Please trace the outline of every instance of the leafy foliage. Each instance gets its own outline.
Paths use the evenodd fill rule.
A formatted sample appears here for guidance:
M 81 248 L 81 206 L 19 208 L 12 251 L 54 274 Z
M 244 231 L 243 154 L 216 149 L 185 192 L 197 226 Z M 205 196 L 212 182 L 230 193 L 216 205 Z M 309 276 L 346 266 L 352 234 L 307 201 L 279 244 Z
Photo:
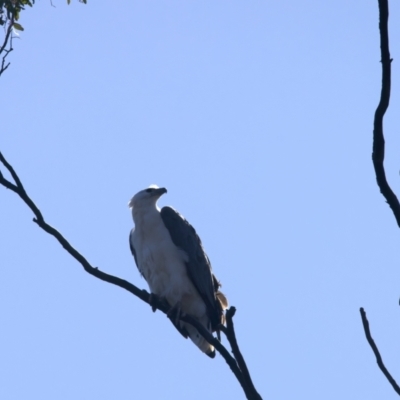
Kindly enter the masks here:
M 12 44 L 14 34 L 18 31 L 24 31 L 23 26 L 17 22 L 19 19 L 21 11 L 27 6 L 32 7 L 36 0 L 0 0 L 0 26 L 3 26 L 5 35 L 2 45 L 0 41 L 0 55 L 3 55 L 0 59 L 0 76 L 8 67 L 10 63 L 6 63 L 6 58 L 13 49 Z M 82 3 L 87 4 L 87 0 L 78 0 Z M 67 4 L 70 4 L 70 0 L 67 0 Z
M 13 20 L 17 21 L 19 19 L 20 13 L 28 4 L 31 8 L 36 0 L 29 1 L 31 0 L 0 0 L 0 25 L 4 25 L 8 20 Z

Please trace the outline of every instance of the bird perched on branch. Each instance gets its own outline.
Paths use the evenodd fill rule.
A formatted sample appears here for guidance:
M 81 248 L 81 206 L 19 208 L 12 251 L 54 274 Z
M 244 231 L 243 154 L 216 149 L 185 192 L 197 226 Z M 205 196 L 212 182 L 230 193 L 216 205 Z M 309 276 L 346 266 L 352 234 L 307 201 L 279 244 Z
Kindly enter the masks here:
M 227 299 L 219 290 L 220 284 L 213 273 L 209 259 L 204 250 L 200 239 L 193 228 L 186 219 L 171 207 L 164 207 L 160 210 L 157 204 L 158 199 L 168 190 L 152 185 L 136 194 L 129 203 L 131 209 L 135 227 L 131 230 L 129 238 L 130 247 L 137 266 L 141 274 L 148 283 L 151 293 L 165 300 L 171 308 L 168 314 L 172 322 L 178 330 L 185 338 L 189 337 L 199 348 L 203 352 L 212 358 L 216 355 L 214 347 L 205 340 L 193 326 L 179 320 L 181 313 L 189 314 L 196 319 L 211 333 L 215 332 L 219 335 L 219 325 L 225 322 L 224 311 L 228 305 Z

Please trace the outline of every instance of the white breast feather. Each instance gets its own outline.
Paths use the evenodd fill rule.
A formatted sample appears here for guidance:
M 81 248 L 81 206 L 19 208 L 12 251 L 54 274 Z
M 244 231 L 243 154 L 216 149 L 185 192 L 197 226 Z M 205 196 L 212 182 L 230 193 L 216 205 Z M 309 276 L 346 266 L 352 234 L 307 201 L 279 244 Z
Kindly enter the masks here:
M 206 308 L 204 303 L 188 276 L 186 270 L 185 261 L 187 261 L 187 257 L 186 253 L 175 246 L 158 212 L 157 215 L 152 215 L 151 221 L 147 221 L 146 228 L 149 228 L 144 230 L 137 226 L 132 236 L 133 245 L 136 250 L 137 263 L 142 274 L 146 280 L 152 293 L 165 298 L 172 307 L 180 301 L 182 311 L 200 318 L 204 317 L 206 313 Z
M 151 292 L 166 299 L 171 307 L 179 303 L 181 311 L 196 317 L 205 328 L 210 330 L 210 323 L 205 304 L 187 274 L 185 262 L 189 260 L 186 253 L 175 246 L 168 231 L 163 222 L 158 207 L 150 208 L 138 210 L 133 209 L 133 215 L 135 223 L 135 228 L 131 236 L 132 243 L 135 250 L 137 263 L 139 269 L 149 285 Z M 208 354 L 215 349 L 200 335 L 197 330 L 189 324 L 181 322 L 180 326 L 188 332 L 191 339 L 202 351 Z

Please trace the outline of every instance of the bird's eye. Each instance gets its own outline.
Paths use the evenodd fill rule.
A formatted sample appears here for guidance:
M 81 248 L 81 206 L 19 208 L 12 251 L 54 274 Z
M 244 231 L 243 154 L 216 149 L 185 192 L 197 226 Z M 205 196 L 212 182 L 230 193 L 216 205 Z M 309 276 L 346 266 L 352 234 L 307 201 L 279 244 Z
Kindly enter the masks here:
M 149 193 L 153 192 L 154 189 L 150 188 L 145 190 L 147 191 L 145 192 Z

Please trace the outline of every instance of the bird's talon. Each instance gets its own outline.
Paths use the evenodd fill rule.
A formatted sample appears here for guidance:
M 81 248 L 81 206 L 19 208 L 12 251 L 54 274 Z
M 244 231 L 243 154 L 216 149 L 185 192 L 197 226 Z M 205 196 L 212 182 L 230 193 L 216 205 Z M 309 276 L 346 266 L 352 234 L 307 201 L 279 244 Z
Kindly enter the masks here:
M 150 293 L 149 299 L 149 303 L 153 312 L 156 312 L 157 308 L 157 302 L 158 300 L 156 296 L 152 293 Z
M 180 303 L 178 302 L 172 307 L 171 307 L 167 313 L 167 317 L 172 321 L 176 324 L 175 325 L 179 324 L 180 319 L 182 315 L 184 315 L 181 309 Z

